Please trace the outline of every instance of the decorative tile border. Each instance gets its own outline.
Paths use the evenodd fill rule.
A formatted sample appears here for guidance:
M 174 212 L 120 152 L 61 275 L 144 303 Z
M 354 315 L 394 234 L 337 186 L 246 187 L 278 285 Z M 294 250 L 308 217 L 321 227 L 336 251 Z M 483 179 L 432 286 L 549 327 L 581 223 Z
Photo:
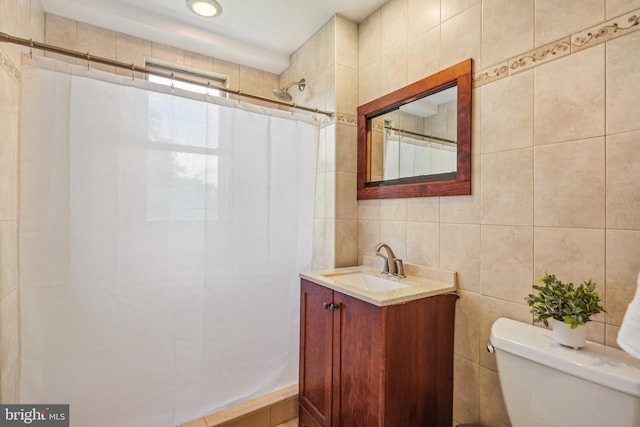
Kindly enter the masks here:
M 384 130 L 384 126 L 383 122 L 379 121 L 372 121 L 372 128 L 371 130 L 375 132 L 383 132 Z
M 540 64 L 549 62 L 567 55 L 571 54 L 570 43 L 570 37 L 565 38 L 543 46 L 525 54 L 509 59 L 509 73 L 512 74 L 518 73 L 534 67 Z
M 0 49 L 0 63 L 2 66 L 17 84 L 20 85 L 21 81 L 21 73 L 18 66 L 17 68 L 10 58 L 5 52 Z
M 474 74 L 472 83 L 474 87 L 478 87 L 491 82 L 502 78 L 508 76 L 508 62 L 504 62 L 494 67 L 478 72 Z
M 603 24 L 596 26 L 584 31 L 572 35 L 571 40 L 571 49 L 573 53 L 610 40 L 640 29 L 640 10 L 638 10 L 608 21 Z
M 356 116 L 344 114 L 340 113 L 341 114 L 336 114 L 336 118 L 335 122 L 338 124 L 342 124 L 354 126 L 357 126 L 357 118 Z
M 474 73 L 472 82 L 474 89 L 489 83 L 571 54 L 627 34 L 640 29 L 640 9 L 634 11 L 579 32 L 512 58 L 502 63 Z

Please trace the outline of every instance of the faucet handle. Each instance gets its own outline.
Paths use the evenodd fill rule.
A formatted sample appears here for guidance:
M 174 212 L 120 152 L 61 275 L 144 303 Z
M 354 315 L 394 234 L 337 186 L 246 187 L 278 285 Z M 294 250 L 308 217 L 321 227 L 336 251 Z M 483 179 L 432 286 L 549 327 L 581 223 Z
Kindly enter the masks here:
M 404 260 L 396 258 L 394 261 L 395 261 L 397 268 L 397 276 L 400 277 L 406 277 L 404 272 L 404 268 L 403 261 Z

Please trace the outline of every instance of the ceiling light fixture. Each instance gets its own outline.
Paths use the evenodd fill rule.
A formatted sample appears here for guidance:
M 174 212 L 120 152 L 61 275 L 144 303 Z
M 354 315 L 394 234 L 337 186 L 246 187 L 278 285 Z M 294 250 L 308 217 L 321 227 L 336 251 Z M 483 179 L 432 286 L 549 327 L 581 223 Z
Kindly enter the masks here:
M 220 15 L 222 12 L 222 8 L 218 2 L 214 0 L 188 0 L 186 1 L 188 8 L 196 14 L 203 17 L 214 17 Z

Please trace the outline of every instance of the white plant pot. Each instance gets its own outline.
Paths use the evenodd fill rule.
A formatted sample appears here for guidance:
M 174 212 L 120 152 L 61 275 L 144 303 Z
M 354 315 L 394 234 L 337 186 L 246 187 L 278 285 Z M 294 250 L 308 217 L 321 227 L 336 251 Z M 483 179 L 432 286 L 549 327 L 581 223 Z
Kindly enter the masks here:
M 585 346 L 586 340 L 586 329 L 585 325 L 580 325 L 573 330 L 569 324 L 553 319 L 553 334 L 556 341 L 563 345 L 577 349 Z

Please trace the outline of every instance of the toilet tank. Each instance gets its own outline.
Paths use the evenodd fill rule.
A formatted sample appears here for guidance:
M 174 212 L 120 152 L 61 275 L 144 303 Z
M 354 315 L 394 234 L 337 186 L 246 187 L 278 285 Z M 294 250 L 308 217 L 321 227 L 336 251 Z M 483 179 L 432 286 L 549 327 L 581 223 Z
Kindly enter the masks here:
M 640 427 L 640 361 L 618 349 L 589 342 L 582 349 L 576 350 L 557 344 L 549 330 L 501 317 L 493 324 L 490 339 L 496 354 L 499 378 L 510 421 L 513 427 Z

